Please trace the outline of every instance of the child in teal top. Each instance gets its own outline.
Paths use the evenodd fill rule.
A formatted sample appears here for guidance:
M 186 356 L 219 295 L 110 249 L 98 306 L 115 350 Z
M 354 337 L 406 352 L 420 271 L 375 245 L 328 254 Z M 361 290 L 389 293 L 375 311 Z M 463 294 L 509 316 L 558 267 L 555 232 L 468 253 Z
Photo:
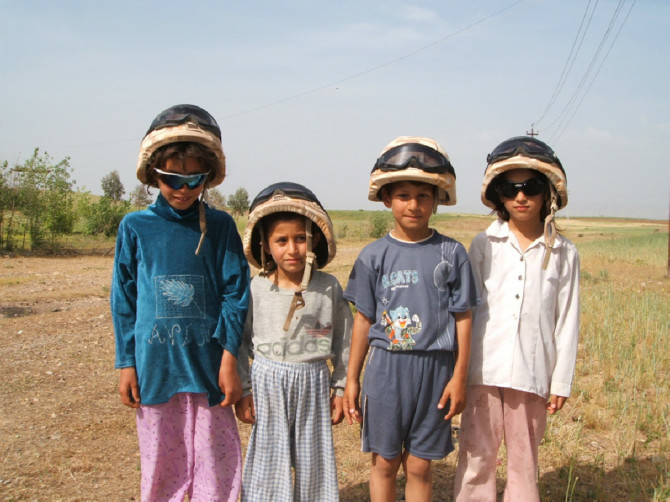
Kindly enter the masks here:
M 219 184 L 225 176 L 225 162 L 218 125 L 206 111 L 193 105 L 177 105 L 166 110 L 156 117 L 142 142 L 137 171 L 138 180 L 160 190 L 157 201 L 145 210 L 130 213 L 121 221 L 117 240 L 111 296 L 111 304 L 116 340 L 116 368 L 120 369 L 120 393 L 122 403 L 137 410 L 137 427 L 140 444 L 142 500 L 182 500 L 187 493 L 190 499 L 236 500 L 239 491 L 241 463 L 240 442 L 231 406 L 241 397 L 241 384 L 236 369 L 238 351 L 249 300 L 249 271 L 235 223 L 228 214 L 211 208 L 202 200 L 206 189 Z

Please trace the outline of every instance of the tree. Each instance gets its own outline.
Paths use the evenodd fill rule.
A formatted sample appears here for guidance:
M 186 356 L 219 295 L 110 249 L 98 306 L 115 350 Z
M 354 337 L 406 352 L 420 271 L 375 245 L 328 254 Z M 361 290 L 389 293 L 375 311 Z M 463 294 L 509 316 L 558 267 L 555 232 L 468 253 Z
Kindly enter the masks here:
M 226 200 L 224 195 L 216 188 L 208 189 L 207 197 L 207 201 L 209 205 L 217 209 L 222 210 L 226 209 Z
M 245 188 L 241 187 L 236 190 L 236 192 L 228 197 L 228 206 L 233 216 L 240 216 L 246 213 L 249 208 L 250 204 L 248 196 L 248 193 Z
M 139 208 L 144 208 L 151 204 L 153 201 L 152 195 L 148 193 L 148 187 L 145 185 L 138 185 L 129 193 L 131 204 Z
M 111 236 L 116 235 L 120 222 L 127 213 L 131 211 L 131 207 L 130 202 L 125 200 L 119 201 L 113 201 L 110 197 L 103 196 L 98 199 L 95 204 L 90 197 L 84 197 L 80 199 L 79 206 L 79 211 L 83 217 L 87 233 L 93 235 L 103 233 L 107 236 Z
M 125 189 L 120 179 L 120 176 L 118 170 L 114 170 L 107 175 L 103 177 L 101 183 L 101 187 L 105 196 L 109 198 L 113 201 L 120 201 L 125 193 Z
M 17 166 L 12 170 L 14 187 L 12 191 L 13 195 L 16 199 L 14 206 L 24 216 L 23 233 L 23 244 L 25 248 L 25 236 L 30 235 L 31 250 L 43 247 L 47 242 L 53 247 L 56 237 L 64 234 L 71 233 L 74 226 L 75 216 L 73 208 L 73 188 L 76 182 L 70 179 L 71 170 L 68 156 L 55 165 L 51 157 L 46 152 L 41 155 L 36 147 L 32 157 L 25 162 L 23 166 Z

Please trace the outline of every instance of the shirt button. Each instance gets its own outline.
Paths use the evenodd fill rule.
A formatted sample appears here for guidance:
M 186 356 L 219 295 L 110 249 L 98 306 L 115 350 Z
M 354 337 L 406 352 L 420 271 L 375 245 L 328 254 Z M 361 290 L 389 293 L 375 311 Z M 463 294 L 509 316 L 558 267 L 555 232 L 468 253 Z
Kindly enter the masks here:
M 517 293 L 515 296 L 516 299 L 519 299 L 520 297 L 519 293 L 518 295 Z
M 523 255 L 521 258 L 520 256 L 520 261 L 523 262 L 524 260 Z
M 518 278 L 518 280 L 522 280 L 523 277 L 521 276 L 523 275 L 519 275 Z

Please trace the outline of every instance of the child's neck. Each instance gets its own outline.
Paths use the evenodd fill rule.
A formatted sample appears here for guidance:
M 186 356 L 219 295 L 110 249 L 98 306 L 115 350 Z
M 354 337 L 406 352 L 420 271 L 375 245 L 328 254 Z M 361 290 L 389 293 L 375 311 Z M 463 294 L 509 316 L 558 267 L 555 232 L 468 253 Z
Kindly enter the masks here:
M 393 230 L 390 231 L 390 234 L 394 239 L 407 242 L 419 242 L 427 239 L 433 235 L 433 230 L 429 227 L 414 229 L 406 229 L 399 226 L 395 226 Z
M 510 231 L 516 236 L 522 251 L 524 251 L 538 238 L 544 234 L 544 226 L 542 222 L 538 221 L 522 221 L 510 219 L 508 223 Z
M 298 273 L 299 272 L 288 274 L 283 271 L 277 268 L 272 274 L 270 278 L 273 283 L 278 287 L 284 289 L 288 289 L 297 290 L 300 286 L 302 282 L 302 278 L 304 273 L 304 269 Z

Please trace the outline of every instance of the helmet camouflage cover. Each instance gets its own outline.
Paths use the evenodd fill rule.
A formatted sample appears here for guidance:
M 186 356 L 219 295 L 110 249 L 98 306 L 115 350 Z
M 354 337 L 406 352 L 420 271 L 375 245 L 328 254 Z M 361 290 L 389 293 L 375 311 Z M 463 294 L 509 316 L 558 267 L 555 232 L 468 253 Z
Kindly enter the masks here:
M 211 174 L 207 182 L 208 187 L 218 186 L 223 181 L 226 171 L 225 156 L 222 147 L 220 128 L 214 118 L 206 111 L 198 106 L 187 104 L 173 106 L 159 113 L 153 121 L 141 143 L 137 166 L 137 178 L 143 183 L 147 184 L 149 179 L 147 171 L 152 155 L 161 147 L 172 143 L 185 142 L 193 142 L 201 144 L 209 148 L 217 156 L 217 170 Z

